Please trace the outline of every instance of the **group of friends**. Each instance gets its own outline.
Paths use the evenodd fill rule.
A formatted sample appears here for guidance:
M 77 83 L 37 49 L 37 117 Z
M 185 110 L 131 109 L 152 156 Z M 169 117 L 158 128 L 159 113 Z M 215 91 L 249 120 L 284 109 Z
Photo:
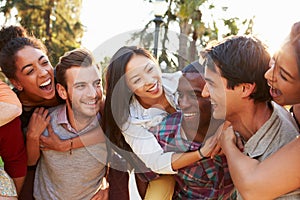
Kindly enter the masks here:
M 300 199 L 300 178 L 297 172 L 300 166 L 300 156 L 299 125 L 298 121 L 299 115 L 300 91 L 300 22 L 296 22 L 292 27 L 289 37 L 274 56 L 270 56 L 267 47 L 259 39 L 249 36 L 231 36 L 203 50 L 199 56 L 199 60 L 187 65 L 182 71 L 173 73 L 162 73 L 156 60 L 147 49 L 136 46 L 123 46 L 114 54 L 105 70 L 105 89 L 103 89 L 101 68 L 95 61 L 91 52 L 83 47 L 65 53 L 54 68 L 49 61 L 46 47 L 37 39 L 20 26 L 3 27 L 0 31 L 0 65 L 2 71 L 13 86 L 13 91 L 6 83 L 0 82 L 0 155 L 4 163 L 4 168 L 0 168 L 0 199 L 93 199 L 129 199 L 129 173 L 134 173 L 138 191 L 142 199 L 208 199 Z M 284 105 L 290 106 L 290 111 Z

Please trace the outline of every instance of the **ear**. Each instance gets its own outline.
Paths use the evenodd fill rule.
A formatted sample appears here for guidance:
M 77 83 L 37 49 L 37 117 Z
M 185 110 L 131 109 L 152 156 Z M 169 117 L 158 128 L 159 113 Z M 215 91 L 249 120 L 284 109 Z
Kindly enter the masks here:
M 248 97 L 254 92 L 256 88 L 256 84 L 254 83 L 243 83 L 241 86 L 242 93 L 242 97 Z
M 23 90 L 23 86 L 22 85 L 18 80 L 14 79 L 9 79 L 11 83 L 18 91 L 22 91 Z
M 60 97 L 64 100 L 66 100 L 68 96 L 67 93 L 66 89 L 65 88 L 65 87 L 58 83 L 57 82 L 56 87 L 57 91 Z

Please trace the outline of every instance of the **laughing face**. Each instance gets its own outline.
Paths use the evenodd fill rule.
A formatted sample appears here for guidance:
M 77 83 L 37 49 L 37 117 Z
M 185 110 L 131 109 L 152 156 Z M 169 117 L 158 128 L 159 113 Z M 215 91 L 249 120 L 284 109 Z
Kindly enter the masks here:
M 200 73 L 185 73 L 180 79 L 178 87 L 178 102 L 181 109 L 184 115 L 183 124 L 184 130 L 190 130 L 195 132 L 199 132 L 203 127 L 208 127 L 210 122 L 211 114 L 211 106 L 209 98 L 204 98 L 202 95 L 202 91 L 206 82 Z
M 296 92 L 300 90 L 300 80 L 296 57 L 295 53 L 292 46 L 287 43 L 281 50 L 278 55 L 275 59 L 270 61 L 271 68 L 265 73 L 265 77 L 268 81 L 271 88 L 270 93 L 274 101 L 281 105 L 288 105 L 300 103 L 300 93 Z
M 140 55 L 134 55 L 127 64 L 126 67 L 126 74 L 125 76 L 126 82 L 131 91 L 143 102 L 147 104 L 154 105 L 151 103 L 155 103 L 155 100 L 159 98 L 163 93 L 162 85 L 161 80 L 161 73 L 160 69 L 157 64 L 150 59 L 144 56 Z
M 12 80 L 12 82 L 17 89 L 22 87 L 22 92 L 30 99 L 34 101 L 40 101 L 52 99 L 55 97 L 55 90 L 54 75 L 53 68 L 46 55 L 40 50 L 29 46 L 25 46 L 25 47 L 17 52 L 16 57 L 16 64 L 17 68 L 16 75 L 16 79 Z
M 97 112 L 99 112 L 103 93 L 101 78 L 99 70 L 95 66 L 85 67 L 77 67 L 75 66 L 67 69 L 66 74 L 67 86 L 68 90 L 66 92 L 67 96 L 62 95 L 62 98 L 64 98 L 69 106 L 74 114 L 74 118 L 75 118 L 79 121 L 84 121 L 85 119 L 89 119 L 96 116 Z
M 226 88 L 227 82 L 225 78 L 221 77 L 219 70 L 218 68 L 216 73 L 213 71 L 207 67 L 205 69 L 205 77 L 206 83 L 205 85 L 202 93 L 203 97 L 210 97 L 212 107 L 213 111 L 213 117 L 216 119 L 226 119 L 226 114 L 231 107 L 232 106 L 227 103 L 232 101 L 228 101 L 228 98 L 230 98 L 232 91 L 231 91 Z

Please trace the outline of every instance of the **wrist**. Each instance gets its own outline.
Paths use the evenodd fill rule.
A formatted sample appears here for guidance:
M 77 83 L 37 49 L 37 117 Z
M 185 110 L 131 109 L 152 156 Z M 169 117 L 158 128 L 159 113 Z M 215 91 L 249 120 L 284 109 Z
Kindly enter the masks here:
M 73 152 L 73 138 L 70 138 L 70 147 L 69 152 L 71 156 Z
M 26 140 L 39 141 L 40 139 L 40 135 L 35 134 L 34 132 L 28 131 L 26 134 Z
M 198 148 L 198 152 L 200 156 L 200 159 L 205 159 L 210 157 L 208 156 L 207 156 L 204 154 L 203 153 L 202 149 L 201 151 L 202 145 Z
M 65 152 L 70 151 L 70 139 L 65 139 L 67 140 L 61 140 L 59 147 L 58 145 L 59 149 L 57 149 L 58 151 Z

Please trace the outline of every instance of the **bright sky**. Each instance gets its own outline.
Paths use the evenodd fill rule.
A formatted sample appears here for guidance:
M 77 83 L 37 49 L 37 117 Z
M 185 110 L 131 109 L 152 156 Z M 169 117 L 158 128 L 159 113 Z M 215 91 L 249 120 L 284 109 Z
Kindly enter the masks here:
M 86 26 L 87 32 L 85 32 L 83 39 L 83 45 L 93 51 L 107 41 L 111 42 L 113 37 L 126 32 L 138 29 L 142 29 L 148 21 L 154 18 L 152 10 L 153 8 L 151 4 L 143 0 L 113 0 L 105 1 L 101 0 L 95 1 L 87 0 L 83 0 L 82 17 L 82 23 Z M 224 6 L 226 2 L 229 7 L 228 11 L 226 12 L 227 16 L 219 16 L 222 17 L 240 17 L 242 18 L 255 16 L 254 32 L 270 46 L 271 50 L 275 49 L 281 42 L 288 33 L 292 24 L 300 19 L 299 0 L 293 0 L 276 1 L 266 0 L 215 0 L 214 3 L 221 2 Z
M 100 0 L 95 1 L 89 0 L 83 0 L 82 15 L 82 22 L 86 27 L 87 31 L 84 35 L 83 40 L 83 45 L 92 51 L 104 42 L 122 33 L 138 29 L 142 29 L 152 18 L 152 8 L 153 8 L 152 4 L 148 3 L 143 0 L 106 0 L 108 1 Z

